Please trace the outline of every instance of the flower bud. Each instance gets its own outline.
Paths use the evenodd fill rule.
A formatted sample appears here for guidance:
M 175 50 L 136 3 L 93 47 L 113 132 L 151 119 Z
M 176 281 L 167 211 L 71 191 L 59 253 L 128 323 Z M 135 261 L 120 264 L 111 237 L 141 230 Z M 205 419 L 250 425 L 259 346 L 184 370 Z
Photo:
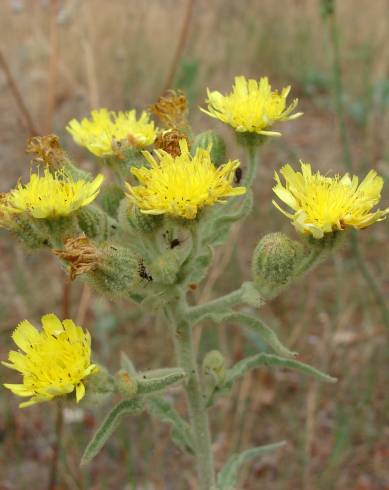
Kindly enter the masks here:
M 153 278 L 158 282 L 164 284 L 172 284 L 176 281 L 177 275 L 180 269 L 181 262 L 179 254 L 173 249 L 166 252 L 160 255 L 154 260 L 150 266 L 150 271 Z
M 22 214 L 12 221 L 8 222 L 6 228 L 14 232 L 24 245 L 31 250 L 35 250 L 49 245 L 49 230 L 45 223 L 41 220 L 37 220 L 25 214 Z
M 216 166 L 220 166 L 226 162 L 226 146 L 224 141 L 222 137 L 213 131 L 207 131 L 197 135 L 194 141 L 192 148 L 192 154 L 195 154 L 197 148 L 202 148 L 207 149 L 211 146 L 210 157 L 211 155 L 211 160 Z
M 121 201 L 125 196 L 123 190 L 117 184 L 111 184 L 106 186 L 104 190 L 100 195 L 100 202 L 103 210 L 110 216 L 115 219 L 117 218 L 117 214 L 119 206 Z
M 138 231 L 145 233 L 150 233 L 154 231 L 162 225 L 163 219 L 163 215 L 152 215 L 146 214 L 141 212 L 137 206 L 131 206 L 131 208 L 129 211 L 129 220 L 133 228 Z
M 137 383 L 134 377 L 130 376 L 130 374 L 125 370 L 120 370 L 115 377 L 115 386 L 118 392 L 123 396 L 127 398 L 131 398 L 135 396 L 138 390 Z
M 109 216 L 100 208 L 94 205 L 81 208 L 77 213 L 78 225 L 88 238 L 95 239 L 99 241 L 105 240 L 114 233 L 117 227 L 116 221 Z
M 291 280 L 304 255 L 304 248 L 299 242 L 292 240 L 282 233 L 271 233 L 263 237 L 258 244 L 254 252 L 252 260 L 252 272 L 255 285 L 260 291 L 265 298 L 271 298 Z
M 115 384 L 113 378 L 105 368 L 99 365 L 98 370 L 93 376 L 86 378 L 85 382 L 86 392 L 85 397 L 83 400 L 83 404 L 92 407 L 104 403 L 116 390 Z
M 212 350 L 205 355 L 202 365 L 204 375 L 209 378 L 213 387 L 217 387 L 223 385 L 226 378 L 226 371 L 225 360 L 222 354 L 217 350 Z

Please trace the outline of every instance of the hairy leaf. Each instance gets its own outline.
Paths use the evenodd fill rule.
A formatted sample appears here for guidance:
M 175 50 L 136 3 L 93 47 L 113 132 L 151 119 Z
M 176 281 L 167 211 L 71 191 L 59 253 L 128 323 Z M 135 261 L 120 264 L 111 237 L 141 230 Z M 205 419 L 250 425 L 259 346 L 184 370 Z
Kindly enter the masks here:
M 188 423 L 183 419 L 166 399 L 161 397 L 152 397 L 147 400 L 147 409 L 151 415 L 157 418 L 161 421 L 170 425 L 171 427 L 171 433 L 173 441 L 182 449 L 194 453 L 194 443 L 191 429 Z
M 239 454 L 237 453 L 233 454 L 228 460 L 222 469 L 218 476 L 217 482 L 219 490 L 235 490 L 238 480 L 238 472 L 241 465 L 252 460 L 257 457 L 277 449 L 285 445 L 286 441 L 280 441 L 282 442 L 275 443 L 246 450 Z
M 88 464 L 98 453 L 102 448 L 117 427 L 122 416 L 127 415 L 137 415 L 144 410 L 144 405 L 139 399 L 136 398 L 122 401 L 115 406 L 107 416 L 106 418 L 97 430 L 85 450 L 81 460 L 81 466 Z

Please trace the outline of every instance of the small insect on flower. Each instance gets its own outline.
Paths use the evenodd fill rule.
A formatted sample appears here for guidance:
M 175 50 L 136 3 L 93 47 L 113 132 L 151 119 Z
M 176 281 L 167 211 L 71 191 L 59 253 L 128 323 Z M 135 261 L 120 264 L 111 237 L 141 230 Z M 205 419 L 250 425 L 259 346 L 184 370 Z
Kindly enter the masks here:
M 324 176 L 319 173 L 312 173 L 311 164 L 301 162 L 301 172 L 297 172 L 289 165 L 285 165 L 280 172 L 285 180 L 285 184 L 281 183 L 280 177 L 275 173 L 276 184 L 273 189 L 278 198 L 295 212 L 288 212 L 281 208 L 277 202 L 273 201 L 274 205 L 286 216 L 290 219 L 297 231 L 311 235 L 317 239 L 323 238 L 324 234 L 350 227 L 360 229 L 367 227 L 377 221 L 382 221 L 389 212 L 389 208 L 371 212 L 372 208 L 380 201 L 383 180 L 374 170 L 370 171 L 361 183 L 356 175 L 351 177 L 346 173 L 342 178 L 338 175 L 331 177 Z
M 95 199 L 99 192 L 104 178 L 103 174 L 99 174 L 94 180 L 90 182 L 83 180 L 73 180 L 63 169 L 52 173 L 46 167 L 43 176 L 32 172 L 30 180 L 26 185 L 19 183 L 17 187 L 6 194 L 0 208 L 11 213 L 20 213 L 25 212 L 38 219 L 51 218 L 69 215 L 80 208 L 89 204 Z
M 128 192 L 128 198 L 138 206 L 142 213 L 156 215 L 164 214 L 191 219 L 195 219 L 199 210 L 203 207 L 225 202 L 224 198 L 244 194 L 246 191 L 245 187 L 233 187 L 234 172 L 240 163 L 236 160 L 217 167 L 211 161 L 209 149 L 197 148 L 194 157 L 190 154 L 186 140 L 180 140 L 181 154 L 175 157 L 162 150 L 156 151 L 158 163 L 149 152 L 142 152 L 151 167 L 132 168 L 131 172 L 136 176 L 141 185 L 135 186 L 127 183 Z
M 237 132 L 244 132 L 255 133 L 270 136 L 280 136 L 281 133 L 269 130 L 275 122 L 295 119 L 301 116 L 302 112 L 292 114 L 298 103 L 298 99 L 294 99 L 291 104 L 287 107 L 286 100 L 291 88 L 290 86 L 283 88 L 281 92 L 273 91 L 267 77 L 263 77 L 258 81 L 251 79 L 247 79 L 243 76 L 235 77 L 235 83 L 231 93 L 223 96 L 220 92 L 207 90 L 208 98 L 206 102 L 208 103 L 208 110 L 201 108 L 203 112 L 229 125 Z
M 234 183 L 237 184 L 239 184 L 241 181 L 243 174 L 243 172 L 241 168 L 239 166 L 235 171 Z
M 73 118 L 68 124 L 67 130 L 72 136 L 75 142 L 81 146 L 86 147 L 90 152 L 99 157 L 112 156 L 117 150 L 117 146 L 131 146 L 137 148 L 145 148 L 153 143 L 157 134 L 157 131 L 147 112 L 142 112 L 138 119 L 135 110 L 115 113 L 104 108 L 91 111 L 91 117 L 82 119 L 80 122 Z
M 152 282 L 153 281 L 153 277 L 147 272 L 144 262 L 143 258 L 141 258 L 138 263 L 138 273 L 141 278 L 147 280 L 148 282 Z
M 23 382 L 19 384 L 5 384 L 3 385 L 19 397 L 32 397 L 26 402 L 21 403 L 19 407 L 26 407 L 38 403 L 49 401 L 56 397 L 67 395 L 75 391 L 77 403 L 85 396 L 85 379 L 99 370 L 96 364 L 91 363 L 91 338 L 89 332 L 83 330 L 80 326 L 76 326 L 72 320 L 65 320 L 61 322 L 55 314 L 47 314 L 41 318 L 43 329 L 39 331 L 27 320 L 22 321 L 15 330 L 12 336 L 13 340 L 20 350 L 9 352 L 8 362 L 1 362 L 6 366 L 19 372 L 23 377 Z

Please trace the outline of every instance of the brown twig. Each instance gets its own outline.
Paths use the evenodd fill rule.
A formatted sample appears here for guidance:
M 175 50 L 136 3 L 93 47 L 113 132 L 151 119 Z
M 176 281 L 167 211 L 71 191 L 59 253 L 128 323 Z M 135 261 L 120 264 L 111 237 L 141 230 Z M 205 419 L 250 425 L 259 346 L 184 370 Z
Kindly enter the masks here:
M 180 35 L 174 56 L 165 83 L 164 87 L 163 92 L 166 92 L 171 87 L 174 80 L 181 57 L 187 41 L 189 32 L 189 28 L 194 6 L 195 0 L 188 0 L 186 11 L 181 30 Z
M 3 53 L 0 48 L 0 66 L 3 71 L 8 85 L 10 89 L 15 100 L 17 106 L 22 116 L 22 123 L 25 128 L 28 132 L 30 136 L 35 136 L 39 134 L 39 132 L 34 123 L 31 115 L 24 102 L 23 98 Z

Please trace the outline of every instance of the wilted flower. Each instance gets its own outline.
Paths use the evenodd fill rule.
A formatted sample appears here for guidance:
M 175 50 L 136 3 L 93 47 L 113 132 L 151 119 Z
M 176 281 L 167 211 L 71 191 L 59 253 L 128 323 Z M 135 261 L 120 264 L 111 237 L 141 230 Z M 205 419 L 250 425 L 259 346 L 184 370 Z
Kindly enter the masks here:
M 180 142 L 183 138 L 189 143 L 187 136 L 184 133 L 177 129 L 169 129 L 159 133 L 155 141 L 155 147 L 158 149 L 163 150 L 168 153 L 174 157 L 181 155 Z
M 322 238 L 324 234 L 350 227 L 357 228 L 364 228 L 376 222 L 384 219 L 389 212 L 389 208 L 371 212 L 372 208 L 379 202 L 381 190 L 383 186 L 383 179 L 372 169 L 360 184 L 358 177 L 345 174 L 342 178 L 338 175 L 331 177 L 322 176 L 319 172 L 313 174 L 310 164 L 301 162 L 301 172 L 297 172 L 289 165 L 285 165 L 280 172 L 285 180 L 285 184 L 281 183 L 280 177 L 275 173 L 276 184 L 273 189 L 278 198 L 290 207 L 295 212 L 288 212 L 283 209 L 273 200 L 274 205 L 291 220 L 297 231 L 309 234 L 318 239 Z
M 225 202 L 223 198 L 240 195 L 247 190 L 243 187 L 232 187 L 235 169 L 240 165 L 237 160 L 231 161 L 217 168 L 211 161 L 209 150 L 198 148 L 194 156 L 190 155 L 186 140 L 180 140 L 181 155 L 175 157 L 162 150 L 156 151 L 158 163 L 148 151 L 143 153 L 151 168 L 144 167 L 130 169 L 141 185 L 135 186 L 127 184 L 129 192 L 128 196 L 140 209 L 143 213 L 157 215 L 166 213 L 170 215 L 183 217 L 187 219 L 194 219 L 201 208 L 208 205 L 212 205 L 218 202 Z
M 297 105 L 299 99 L 294 99 L 292 103 L 287 107 L 286 102 L 287 97 L 290 91 L 290 86 L 283 88 L 281 93 L 272 90 L 267 77 L 262 77 L 259 82 L 253 79 L 247 79 L 243 76 L 237 76 L 232 91 L 229 95 L 223 95 L 217 91 L 212 91 L 207 90 L 208 97 L 207 101 L 208 105 L 208 110 L 201 108 L 203 112 L 233 127 L 235 131 L 254 133 L 271 136 L 278 136 L 282 133 L 269 131 L 275 122 L 294 119 L 302 115 L 302 112 L 291 114 Z
M 69 264 L 70 270 L 70 278 L 73 280 L 79 275 L 92 271 L 97 268 L 99 261 L 99 254 L 97 249 L 89 239 L 85 236 L 80 236 L 75 238 L 71 238 L 65 241 L 64 248 L 63 250 L 53 250 L 54 254 Z
M 85 394 L 84 380 L 90 375 L 98 371 L 96 364 L 91 364 L 91 338 L 89 332 L 85 331 L 71 320 L 60 321 L 55 314 L 47 314 L 41 318 L 43 328 L 40 332 L 27 320 L 22 321 L 15 330 L 12 338 L 21 351 L 9 351 L 9 362 L 3 362 L 4 365 L 21 373 L 24 381 L 20 384 L 3 384 L 19 397 L 31 397 L 29 401 L 20 404 L 20 407 L 26 407 L 34 404 L 51 400 L 56 397 L 71 394 L 75 389 L 77 402 L 81 400 Z
M 188 103 L 185 95 L 180 92 L 171 90 L 165 95 L 160 97 L 154 105 L 150 106 L 149 110 L 160 119 L 160 120 L 167 128 L 182 128 L 187 126 L 187 121 Z

